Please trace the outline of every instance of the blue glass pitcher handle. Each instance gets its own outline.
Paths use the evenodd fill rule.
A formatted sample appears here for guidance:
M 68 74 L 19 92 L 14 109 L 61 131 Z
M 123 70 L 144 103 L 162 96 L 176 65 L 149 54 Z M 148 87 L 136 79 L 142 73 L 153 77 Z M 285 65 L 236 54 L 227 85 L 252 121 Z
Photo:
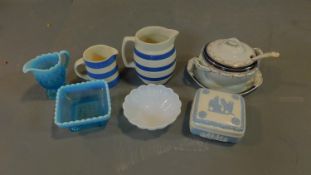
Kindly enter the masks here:
M 67 67 L 69 63 L 70 53 L 68 51 L 64 50 L 63 50 L 59 52 L 61 60 L 61 64 L 62 64 L 66 67 Z

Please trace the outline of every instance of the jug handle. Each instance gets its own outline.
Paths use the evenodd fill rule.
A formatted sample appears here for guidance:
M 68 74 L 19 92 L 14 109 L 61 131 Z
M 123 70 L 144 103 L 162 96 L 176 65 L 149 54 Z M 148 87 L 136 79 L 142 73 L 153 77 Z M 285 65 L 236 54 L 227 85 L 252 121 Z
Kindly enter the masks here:
M 85 65 L 83 58 L 81 58 L 77 60 L 74 64 L 74 71 L 76 75 L 80 78 L 84 79 L 85 80 L 89 80 L 88 75 L 86 74 L 80 73 L 78 69 L 79 66 L 84 65 Z
M 129 36 L 125 36 L 127 37 L 124 37 L 122 45 L 122 59 L 124 63 L 125 67 L 130 68 L 134 68 L 134 64 L 133 60 L 132 62 L 128 62 L 126 57 L 125 54 L 125 50 L 127 43 L 132 42 L 134 43 L 135 41 L 135 37 Z
M 66 67 L 67 67 L 69 63 L 70 53 L 68 51 L 64 50 L 62 50 L 62 52 L 61 50 L 59 54 L 60 56 L 61 64 L 62 64 Z

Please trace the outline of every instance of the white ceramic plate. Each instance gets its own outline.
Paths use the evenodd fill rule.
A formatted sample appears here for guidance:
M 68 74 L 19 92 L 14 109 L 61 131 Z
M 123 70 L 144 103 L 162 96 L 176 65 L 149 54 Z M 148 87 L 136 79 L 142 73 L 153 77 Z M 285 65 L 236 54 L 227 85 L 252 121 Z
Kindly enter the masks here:
M 123 105 L 124 114 L 130 123 L 142 129 L 155 130 L 164 128 L 176 120 L 181 111 L 181 102 L 178 95 L 171 89 L 166 87 L 162 85 L 155 85 L 152 84 L 148 85 L 143 85 L 131 91 L 125 98 Z

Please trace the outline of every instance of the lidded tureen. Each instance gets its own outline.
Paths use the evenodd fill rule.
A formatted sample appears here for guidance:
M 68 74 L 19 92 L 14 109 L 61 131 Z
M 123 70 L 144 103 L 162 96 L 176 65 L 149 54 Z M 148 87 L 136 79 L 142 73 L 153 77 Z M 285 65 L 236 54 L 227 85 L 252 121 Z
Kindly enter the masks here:
M 256 88 L 262 83 L 262 79 L 261 74 L 259 68 L 259 61 L 264 58 L 272 57 L 277 58 L 280 54 L 277 52 L 273 52 L 263 53 L 261 49 L 257 48 L 253 48 L 235 38 L 231 38 L 227 39 L 219 39 L 209 43 L 204 46 L 201 53 L 199 57 L 195 57 L 189 60 L 187 69 L 190 74 L 203 86 L 208 88 L 217 89 L 229 92 L 242 94 Z

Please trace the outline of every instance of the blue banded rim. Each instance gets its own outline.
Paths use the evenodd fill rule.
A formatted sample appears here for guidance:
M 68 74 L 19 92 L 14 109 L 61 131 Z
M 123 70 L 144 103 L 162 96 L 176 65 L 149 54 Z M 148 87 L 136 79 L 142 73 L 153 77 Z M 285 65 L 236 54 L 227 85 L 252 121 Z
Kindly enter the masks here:
M 117 72 L 118 72 L 118 66 L 115 66 L 112 70 L 105 73 L 100 74 L 96 74 L 89 72 L 87 72 L 88 76 L 95 79 L 104 79 L 108 78 L 112 76 Z
M 139 51 L 135 48 L 134 47 L 134 51 L 135 55 L 136 55 L 141 58 L 147 60 L 162 60 L 167 58 L 173 55 L 176 51 L 177 50 L 173 47 L 171 50 L 166 53 L 159 55 L 151 55 L 145 54 Z
M 137 75 L 144 80 L 151 81 L 160 81 L 170 78 L 174 72 L 174 71 L 171 73 L 167 75 L 161 77 L 153 78 L 144 76 L 140 74 L 136 71 Z
M 166 70 L 172 67 L 176 64 L 176 59 L 174 59 L 170 64 L 160 67 L 150 67 L 144 66 L 140 64 L 137 62 L 135 62 L 136 67 L 144 71 L 154 72 L 158 72 Z
M 92 69 L 97 69 L 104 68 L 112 64 L 116 61 L 116 55 L 114 55 L 110 57 L 106 60 L 99 62 L 91 62 L 84 60 L 85 63 L 87 67 L 94 68 Z

